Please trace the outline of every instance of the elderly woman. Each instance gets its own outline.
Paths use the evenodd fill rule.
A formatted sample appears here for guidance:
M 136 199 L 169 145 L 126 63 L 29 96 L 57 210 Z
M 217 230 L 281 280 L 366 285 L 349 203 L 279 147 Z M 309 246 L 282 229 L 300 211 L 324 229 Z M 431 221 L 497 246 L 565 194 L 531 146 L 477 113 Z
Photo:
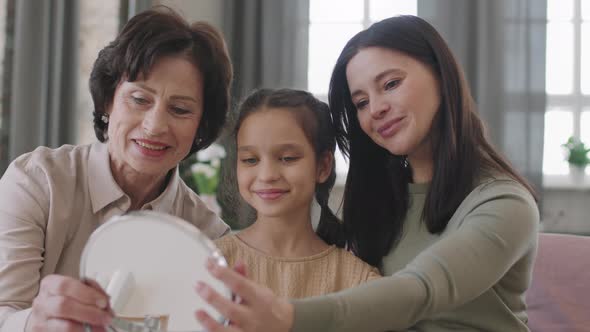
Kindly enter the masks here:
M 199 197 L 184 184 L 178 173 L 178 163 L 190 154 L 209 145 L 217 138 L 224 123 L 228 107 L 232 68 L 223 39 L 213 27 L 204 23 L 189 24 L 171 10 L 159 8 L 143 12 L 130 20 L 116 39 L 99 53 L 90 78 L 90 88 L 94 103 L 94 127 L 99 142 L 82 146 L 63 146 L 57 149 L 39 148 L 16 159 L 10 166 L 0 181 L 0 323 L 0 331 L 82 331 L 85 323 L 100 331 L 112 318 L 104 293 L 78 280 L 79 262 L 82 250 L 93 230 L 111 217 L 133 210 L 147 209 L 169 213 L 188 220 L 211 238 L 217 238 L 228 232 L 228 226 L 206 207 Z

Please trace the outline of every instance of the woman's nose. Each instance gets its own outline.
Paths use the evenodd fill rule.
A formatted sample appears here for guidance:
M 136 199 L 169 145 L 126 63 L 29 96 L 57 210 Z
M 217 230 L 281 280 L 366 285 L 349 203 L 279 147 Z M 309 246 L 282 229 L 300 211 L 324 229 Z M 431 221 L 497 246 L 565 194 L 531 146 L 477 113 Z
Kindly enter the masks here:
M 387 99 L 382 97 L 373 97 L 370 104 L 369 105 L 370 109 L 370 113 L 373 118 L 382 118 L 390 109 L 390 105 Z
M 164 106 L 160 104 L 155 104 L 154 107 L 144 113 L 144 117 L 142 125 L 144 130 L 147 135 L 152 136 L 158 136 L 164 134 L 168 129 L 168 115 Z

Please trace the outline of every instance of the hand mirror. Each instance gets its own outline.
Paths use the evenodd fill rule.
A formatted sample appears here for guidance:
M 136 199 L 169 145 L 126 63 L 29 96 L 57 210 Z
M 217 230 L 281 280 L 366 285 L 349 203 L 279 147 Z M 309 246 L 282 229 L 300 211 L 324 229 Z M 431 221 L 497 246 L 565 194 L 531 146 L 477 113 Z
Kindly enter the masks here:
M 196 309 L 203 309 L 220 322 L 224 322 L 224 318 L 196 294 L 194 287 L 197 281 L 204 281 L 224 296 L 231 299 L 231 292 L 219 281 L 210 275 L 205 266 L 207 258 L 213 257 L 219 265 L 227 266 L 226 261 L 212 242 L 194 226 L 186 221 L 176 217 L 151 211 L 139 211 L 112 218 L 94 231 L 83 251 L 80 264 L 80 278 L 96 280 L 110 296 L 111 306 L 116 316 L 111 326 L 117 331 L 142 332 L 179 332 L 200 331 L 204 330 L 194 316 Z

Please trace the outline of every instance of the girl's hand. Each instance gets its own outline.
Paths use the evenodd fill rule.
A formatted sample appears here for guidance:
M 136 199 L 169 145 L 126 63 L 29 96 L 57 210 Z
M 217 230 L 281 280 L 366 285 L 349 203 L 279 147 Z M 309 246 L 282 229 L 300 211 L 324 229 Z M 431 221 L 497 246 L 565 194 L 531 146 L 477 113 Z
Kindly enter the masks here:
M 31 313 L 27 321 L 25 332 L 48 332 L 52 331 L 69 332 L 85 332 L 84 324 L 89 324 L 93 331 L 101 332 L 106 331 L 105 327 L 110 324 L 113 314 L 109 306 L 109 300 L 108 296 L 95 281 L 90 281 L 86 283 L 70 277 L 55 275 L 49 275 L 41 280 L 39 293 L 33 302 Z
M 228 268 L 218 266 L 209 260 L 207 267 L 212 275 L 221 281 L 235 294 L 241 298 L 241 303 L 236 303 L 222 296 L 206 284 L 198 282 L 196 286 L 196 290 L 199 296 L 215 308 L 227 319 L 231 322 L 229 326 L 222 325 L 201 309 L 195 314 L 198 321 L 210 332 L 260 332 L 264 331 L 289 332 L 293 324 L 294 308 L 287 300 L 277 297 L 270 289 L 256 284 L 244 276 L 244 267 L 237 264 L 235 272 Z

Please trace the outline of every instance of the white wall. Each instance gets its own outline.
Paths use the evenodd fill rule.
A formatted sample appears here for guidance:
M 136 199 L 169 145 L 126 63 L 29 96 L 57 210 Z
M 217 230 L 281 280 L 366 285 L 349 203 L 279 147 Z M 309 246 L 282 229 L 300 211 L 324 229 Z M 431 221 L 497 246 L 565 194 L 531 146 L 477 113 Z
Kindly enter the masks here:
M 541 217 L 543 222 L 542 227 L 543 231 L 553 232 L 574 233 L 590 235 L 590 189 L 569 190 L 563 189 L 545 189 L 543 198 L 542 213 Z

